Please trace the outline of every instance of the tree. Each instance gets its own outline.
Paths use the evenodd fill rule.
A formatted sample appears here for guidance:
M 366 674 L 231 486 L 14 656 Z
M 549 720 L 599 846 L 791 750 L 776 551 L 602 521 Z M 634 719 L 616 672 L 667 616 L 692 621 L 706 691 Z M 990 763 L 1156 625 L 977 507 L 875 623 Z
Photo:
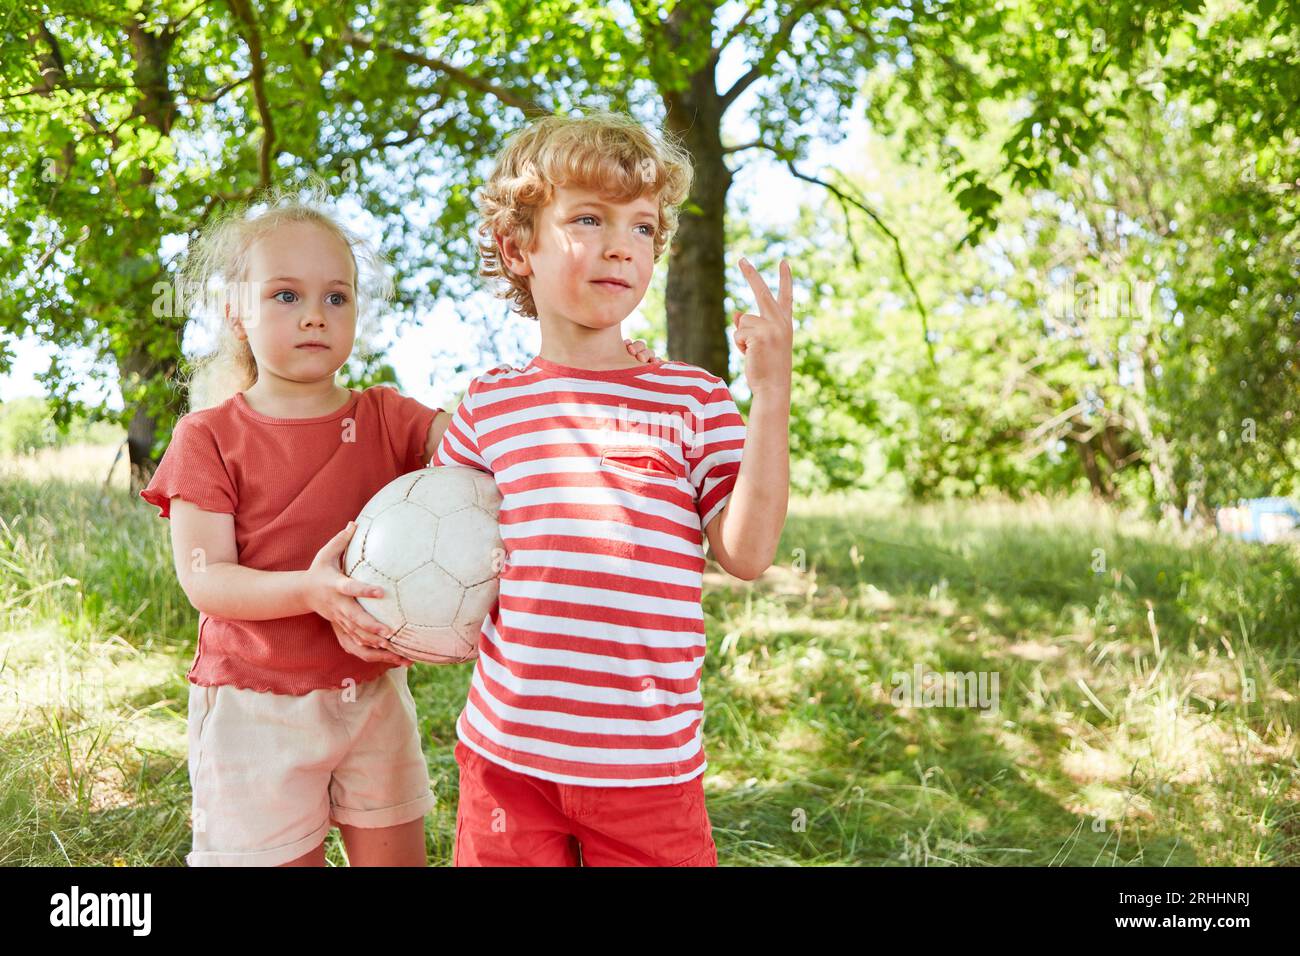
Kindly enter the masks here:
M 621 4 L 388 0 L 296 10 L 291 4 L 250 0 L 59 0 L 7 19 L 0 68 L 5 79 L 0 203 L 16 227 L 0 252 L 6 277 L 0 330 L 35 333 L 58 345 L 91 345 L 116 364 L 130 421 L 132 464 L 141 479 L 180 402 L 169 384 L 182 360 L 183 311 L 157 305 L 175 267 L 164 240 L 191 235 L 221 204 L 248 198 L 261 186 L 320 171 L 382 221 L 385 249 L 400 267 L 404 305 L 472 287 L 477 262 L 469 231 L 473 187 L 508 133 L 531 114 L 609 105 L 664 124 L 692 151 L 697 177 L 670 254 L 666 299 L 669 354 L 729 378 L 724 248 L 731 165 L 753 149 L 774 155 L 797 177 L 826 186 L 844 208 L 858 209 L 893 238 L 893 259 L 906 277 L 904 243 L 878 212 L 825 176 L 800 168 L 812 140 L 836 141 L 868 71 L 889 70 L 898 89 L 935 99 L 937 119 L 923 130 L 928 141 L 941 142 L 944 124 L 973 118 L 981 101 L 1030 95 L 1034 110 L 1004 148 L 1003 170 L 1017 187 L 1042 181 L 1055 162 L 1069 162 L 1115 117 L 1089 110 L 1091 92 L 1131 65 L 1133 51 L 1164 40 L 1200 4 L 1139 0 L 1121 5 L 1055 5 L 1037 0 L 907 0 L 876 8 L 847 2 L 760 0 L 724 7 L 713 0 Z M 993 221 L 999 193 L 953 153 L 946 158 L 959 201 L 979 231 Z M 753 140 L 727 143 L 723 128 L 751 92 Z M 723 59 L 735 54 L 746 64 L 739 78 L 722 88 L 717 74 Z M 57 362 L 46 379 L 65 404 L 71 384 Z M 913 293 L 911 305 L 923 336 L 927 319 L 923 299 Z M 1108 40 L 1103 56 L 1085 56 L 1099 28 Z M 987 81 L 973 65 L 992 60 L 998 67 Z
M 1007 193 L 979 237 L 952 252 L 968 222 L 940 194 L 945 151 L 960 153 L 975 170 L 998 169 L 1004 143 L 1026 107 L 986 103 L 980 118 L 981 137 L 952 130 L 944 143 L 898 147 L 927 116 L 894 86 L 868 88 L 893 135 L 872 135 L 862 171 L 841 183 L 847 194 L 873 197 L 887 221 L 925 223 L 910 236 L 909 251 L 921 295 L 932 305 L 933 357 L 916 341 L 899 310 L 916 291 L 897 274 L 864 275 L 855 263 L 888 258 L 893 241 L 877 232 L 856 248 L 815 247 L 803 262 L 818 291 L 815 343 L 835 363 L 832 378 L 851 380 L 880 416 L 871 436 L 915 494 L 964 494 L 1088 487 L 1099 497 L 1149 501 L 1171 518 L 1245 495 L 1296 492 L 1300 443 L 1293 423 L 1300 412 L 1295 250 L 1299 226 L 1292 151 L 1261 150 L 1259 126 L 1239 115 L 1224 116 L 1189 89 L 1175 95 L 1170 84 L 1198 54 L 1191 36 L 1179 36 L 1166 53 L 1147 50 L 1133 60 L 1153 88 L 1147 96 L 1119 86 L 1099 94 L 1098 111 L 1123 102 L 1127 118 L 1053 173 L 1046 186 Z M 828 202 L 798 230 L 799 243 L 837 228 L 835 202 Z M 820 443 L 862 442 L 862 430 L 838 424 Z M 857 213 L 844 226 L 853 238 L 870 219 Z M 1192 35 L 1216 31 L 1213 18 L 1200 22 Z M 906 151 L 917 161 L 909 166 L 897 160 Z

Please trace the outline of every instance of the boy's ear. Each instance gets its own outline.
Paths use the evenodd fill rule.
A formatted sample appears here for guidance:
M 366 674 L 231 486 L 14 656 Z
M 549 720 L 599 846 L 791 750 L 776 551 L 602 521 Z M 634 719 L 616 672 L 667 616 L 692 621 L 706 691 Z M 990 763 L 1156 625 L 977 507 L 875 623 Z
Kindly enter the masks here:
M 531 267 L 517 241 L 513 235 L 496 234 L 496 240 L 502 262 L 512 273 L 521 276 L 528 276 L 531 272 Z

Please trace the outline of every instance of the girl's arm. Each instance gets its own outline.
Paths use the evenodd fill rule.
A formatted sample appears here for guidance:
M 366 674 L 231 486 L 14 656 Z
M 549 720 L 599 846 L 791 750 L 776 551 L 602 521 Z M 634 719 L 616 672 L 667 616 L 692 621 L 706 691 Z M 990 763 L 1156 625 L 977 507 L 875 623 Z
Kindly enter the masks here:
M 430 463 L 453 416 L 445 411 L 439 410 L 431 425 L 427 436 L 424 460 L 426 467 Z
M 316 613 L 346 632 L 367 631 L 384 639 L 392 632 L 364 611 L 354 598 L 358 596 L 383 596 L 382 588 L 349 579 L 338 565 L 356 526 L 352 523 L 328 542 L 316 555 L 307 571 L 268 572 L 239 565 L 232 514 L 208 512 L 181 498 L 171 498 L 171 528 L 175 567 L 181 586 L 196 609 L 211 616 L 254 621 Z M 394 662 L 405 662 L 394 655 Z

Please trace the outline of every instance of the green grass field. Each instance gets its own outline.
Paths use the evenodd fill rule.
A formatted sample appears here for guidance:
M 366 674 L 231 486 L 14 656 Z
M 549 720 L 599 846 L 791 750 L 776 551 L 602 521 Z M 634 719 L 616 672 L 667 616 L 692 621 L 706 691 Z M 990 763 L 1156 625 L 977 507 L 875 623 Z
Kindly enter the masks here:
M 793 501 L 778 565 L 752 585 L 710 572 L 705 585 L 709 648 L 704 680 L 708 804 L 722 865 L 1294 865 L 1300 863 L 1300 768 L 1296 744 L 1300 663 L 1300 552 L 1176 534 L 1084 502 L 901 504 L 851 496 Z M 112 450 L 73 448 L 37 461 L 0 461 L 0 865 L 181 865 L 189 843 L 185 731 L 186 681 L 198 621 L 172 573 L 166 523 L 118 482 L 102 488 Z M 456 804 L 454 729 L 471 668 L 415 666 L 410 674 L 438 805 L 426 822 L 430 864 L 450 863 Z M 997 706 L 913 706 L 895 699 L 896 673 L 977 673 L 997 682 Z M 331 863 L 346 862 L 335 832 L 328 843 Z

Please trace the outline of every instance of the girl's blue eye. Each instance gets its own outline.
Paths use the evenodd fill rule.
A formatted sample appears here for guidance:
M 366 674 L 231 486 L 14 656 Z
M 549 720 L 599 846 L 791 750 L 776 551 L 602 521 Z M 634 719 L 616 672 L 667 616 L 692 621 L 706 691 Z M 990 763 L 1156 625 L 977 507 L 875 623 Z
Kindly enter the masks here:
M 637 227 L 637 228 L 649 230 L 647 232 L 642 234 L 652 238 L 656 230 L 653 226 L 646 224 L 641 224 L 643 225 Z
M 290 290 L 281 290 L 273 295 L 273 299 L 289 304 L 290 304 L 297 299 L 297 294 Z M 287 300 L 280 297 L 285 296 L 293 296 L 293 299 Z
M 595 220 L 595 216 L 585 215 L 577 218 L 575 221 L 590 220 Z
M 346 304 L 347 300 L 346 296 L 341 293 L 331 293 L 326 299 L 333 305 L 340 306 Z M 339 301 L 334 301 L 336 299 Z

